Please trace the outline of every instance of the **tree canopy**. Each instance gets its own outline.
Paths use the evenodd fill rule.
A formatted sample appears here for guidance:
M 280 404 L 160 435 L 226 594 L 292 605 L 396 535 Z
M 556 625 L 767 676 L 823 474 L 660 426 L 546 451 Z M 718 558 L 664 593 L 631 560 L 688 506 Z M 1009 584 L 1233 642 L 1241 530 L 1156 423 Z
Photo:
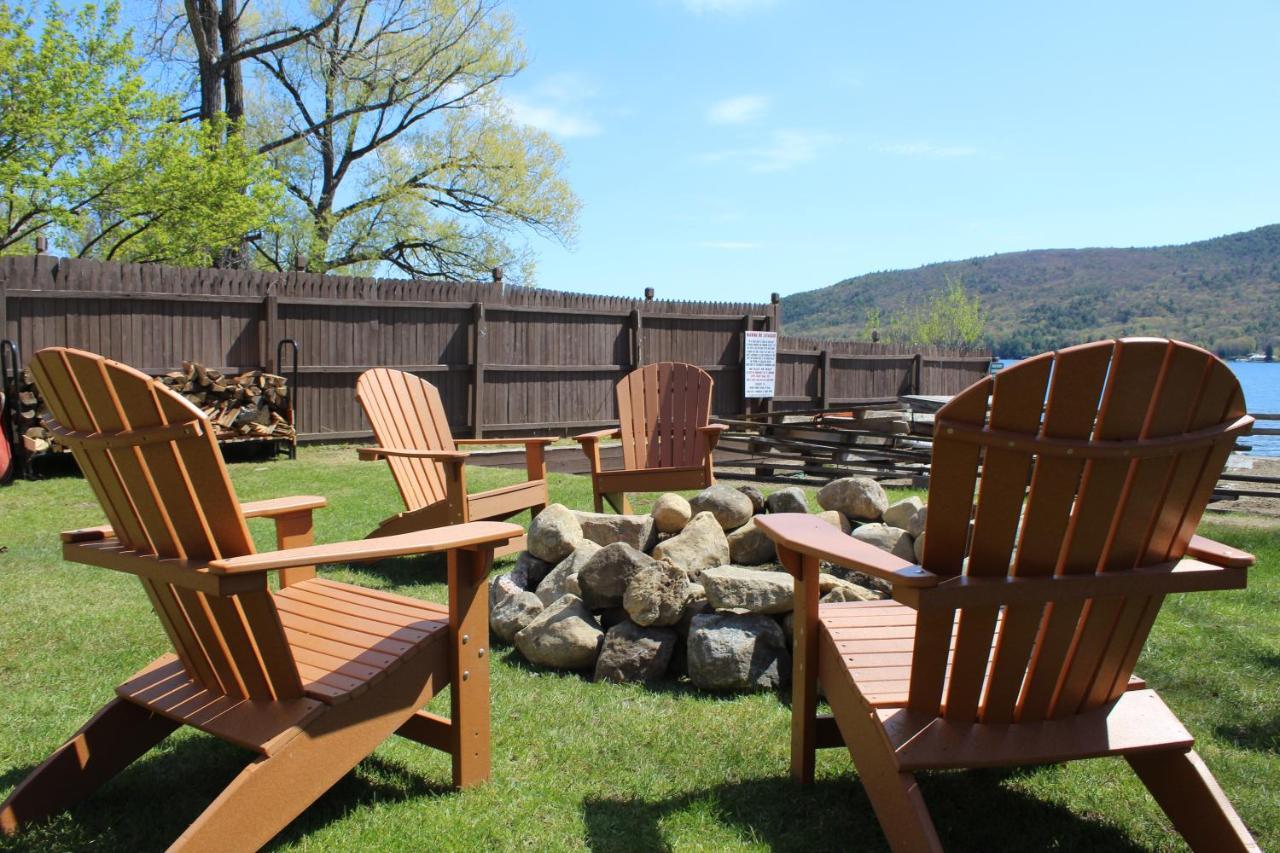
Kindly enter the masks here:
M 120 26 L 118 4 L 84 5 L 71 14 L 53 2 L 40 14 L 0 1 L 0 253 L 31 252 L 36 234 L 50 236 L 55 246 L 71 255 L 205 265 L 239 244 L 246 233 L 266 225 L 277 211 L 280 193 L 264 159 L 238 143 L 223 144 L 219 138 L 222 119 L 194 126 L 178 123 L 178 99 L 152 91 L 140 73 L 131 33 Z

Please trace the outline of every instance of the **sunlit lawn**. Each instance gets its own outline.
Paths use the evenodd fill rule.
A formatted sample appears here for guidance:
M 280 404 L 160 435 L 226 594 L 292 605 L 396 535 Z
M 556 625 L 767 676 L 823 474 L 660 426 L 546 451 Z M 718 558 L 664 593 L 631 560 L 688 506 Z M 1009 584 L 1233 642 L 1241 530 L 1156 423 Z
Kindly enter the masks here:
M 805 790 L 787 781 L 788 706 L 780 694 L 717 697 L 681 684 L 652 688 L 591 683 L 583 675 L 537 672 L 500 647 L 493 666 L 493 783 L 462 794 L 448 790 L 448 757 L 407 741 L 391 739 L 284 832 L 278 846 L 328 850 L 687 849 L 880 849 L 884 844 L 869 805 L 842 750 L 820 753 L 818 784 Z M 0 490 L 0 797 L 112 696 L 112 687 L 166 649 L 162 633 L 132 577 L 60 561 L 56 533 L 102 520 L 83 480 L 60 477 Z M 1170 597 L 1148 644 L 1139 670 L 1200 740 L 1198 748 L 1265 849 L 1280 847 L 1280 547 L 1276 528 L 1211 525 L 1203 532 L 1260 555 L 1248 591 Z M 1177 849 L 1182 843 L 1124 763 L 1116 758 L 1043 768 L 923 775 L 923 791 L 948 849 Z M 161 849 L 177 837 L 244 764 L 249 754 L 190 729 L 181 731 L 76 808 L 17 838 L 0 840 L 2 849 Z M 319 542 L 360 538 L 399 504 L 385 466 L 355 462 L 351 449 L 303 449 L 298 460 L 232 464 L 234 483 L 242 500 L 293 494 L 326 494 L 331 505 L 316 516 Z M 329 576 L 444 602 L 441 566 L 435 560 L 398 560 L 359 568 L 327 567 Z M 552 475 L 552 499 L 579 508 L 591 507 L 586 478 Z M 475 468 L 467 473 L 473 490 L 513 482 L 518 473 Z M 260 547 L 271 547 L 270 523 L 253 521 Z

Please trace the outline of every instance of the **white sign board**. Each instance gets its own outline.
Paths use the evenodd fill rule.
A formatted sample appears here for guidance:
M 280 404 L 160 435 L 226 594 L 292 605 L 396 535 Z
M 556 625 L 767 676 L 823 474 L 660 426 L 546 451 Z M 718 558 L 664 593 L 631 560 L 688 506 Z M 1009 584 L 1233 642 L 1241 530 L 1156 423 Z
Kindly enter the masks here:
M 745 335 L 745 398 L 772 398 L 775 393 L 777 338 L 777 332 L 747 331 Z

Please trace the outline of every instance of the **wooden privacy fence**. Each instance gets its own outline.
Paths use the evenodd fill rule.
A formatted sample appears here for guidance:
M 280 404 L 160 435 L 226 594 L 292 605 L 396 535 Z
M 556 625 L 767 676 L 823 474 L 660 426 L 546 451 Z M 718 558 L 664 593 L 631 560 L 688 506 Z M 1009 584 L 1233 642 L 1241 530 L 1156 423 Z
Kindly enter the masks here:
M 39 256 L 0 258 L 0 337 L 16 341 L 25 357 L 48 345 L 83 347 L 159 375 L 192 360 L 228 373 L 260 367 L 278 373 L 277 344 L 287 338 L 297 342 L 299 354 L 298 427 L 300 440 L 353 439 L 371 435 L 353 396 L 356 377 L 367 368 L 384 365 L 424 376 L 439 388 L 449 421 L 457 431 L 500 435 L 537 430 L 571 432 L 616 421 L 613 384 L 636 366 L 659 361 L 684 361 L 706 369 L 716 381 L 713 413 L 726 416 L 744 412 L 743 331 L 779 329 L 781 305 L 674 301 L 598 296 L 505 286 L 500 282 L 456 283 L 107 263 Z M 892 398 L 900 393 L 953 394 L 986 372 L 990 355 L 780 337 L 776 408 L 800 409 Z

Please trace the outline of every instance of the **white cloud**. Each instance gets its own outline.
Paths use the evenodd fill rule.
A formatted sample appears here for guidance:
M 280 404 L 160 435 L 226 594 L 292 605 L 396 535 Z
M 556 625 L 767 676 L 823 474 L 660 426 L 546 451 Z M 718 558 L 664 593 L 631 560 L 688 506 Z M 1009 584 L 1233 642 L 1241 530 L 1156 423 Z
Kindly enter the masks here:
M 770 7 L 774 4 L 775 0 L 682 0 L 684 6 L 687 10 L 699 14 L 737 14 Z
M 506 96 L 505 102 L 513 118 L 520 123 L 566 138 L 596 136 L 602 131 L 599 124 L 589 116 L 566 111 L 554 106 L 534 104 L 518 96 Z
M 692 244 L 697 247 L 729 251 L 736 251 L 753 250 L 761 247 L 761 244 L 752 242 L 742 241 L 699 241 Z
M 546 77 L 530 89 L 528 94 L 505 95 L 503 99 L 513 118 L 519 122 L 565 138 L 596 136 L 602 132 L 602 126 L 591 114 L 587 104 L 598 94 L 598 87 L 590 80 L 574 73 L 564 72 Z
M 976 156 L 980 151 L 972 146 L 948 146 L 938 145 L 926 142 L 912 142 L 908 143 L 887 144 L 878 146 L 878 150 L 888 153 L 903 156 L 939 159 Z
M 750 122 L 758 118 L 765 112 L 769 105 L 769 100 L 766 96 L 754 95 L 742 95 L 721 100 L 712 104 L 707 113 L 707 120 L 713 124 L 742 124 Z
M 769 134 L 765 143 L 759 145 L 735 149 L 730 149 L 704 154 L 701 159 L 705 162 L 736 162 L 744 164 L 750 171 L 761 173 L 786 171 L 816 159 L 823 151 L 839 141 L 838 137 L 825 133 L 794 130 L 776 130 Z

